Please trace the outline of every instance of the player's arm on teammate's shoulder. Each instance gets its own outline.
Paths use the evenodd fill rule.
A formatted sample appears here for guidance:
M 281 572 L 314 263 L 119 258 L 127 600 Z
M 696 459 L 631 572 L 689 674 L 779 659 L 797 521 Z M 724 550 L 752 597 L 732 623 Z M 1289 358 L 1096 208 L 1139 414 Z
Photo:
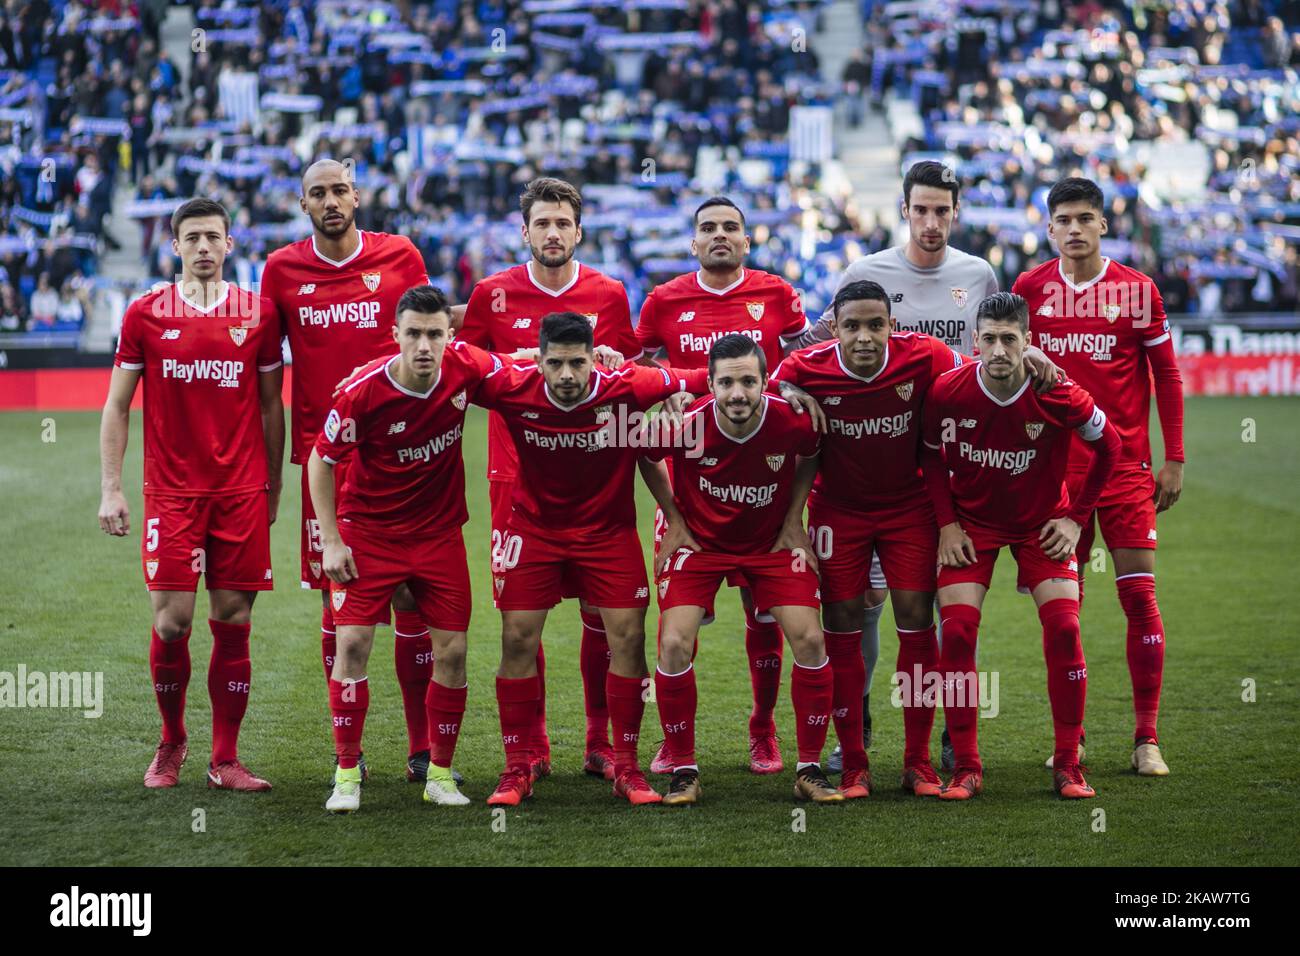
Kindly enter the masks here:
M 1033 381 L 1035 391 L 1041 394 L 1050 390 L 1067 378 L 1065 372 L 1056 365 L 1042 350 L 1035 346 L 1029 344 L 1024 351 L 1023 360 L 1024 365 L 1030 377 Z
M 1156 476 L 1155 502 L 1157 512 L 1165 511 L 1178 501 L 1182 490 L 1185 455 L 1183 443 L 1184 406 L 1182 380 L 1175 353 L 1167 319 L 1159 292 L 1152 285 L 1153 315 L 1152 327 L 1144 338 L 1145 353 L 1149 361 L 1153 378 L 1157 409 L 1165 448 L 1165 463 Z
M 268 477 L 268 515 L 270 524 L 275 524 L 282 488 L 282 472 L 285 435 L 285 423 L 282 393 L 283 387 L 283 366 L 277 363 L 273 368 L 263 371 L 260 367 L 258 380 L 260 408 L 267 457 Z
M 101 501 L 98 514 L 99 525 L 105 533 L 115 536 L 124 536 L 130 532 L 129 507 L 122 490 L 122 467 L 129 434 L 129 415 L 130 405 L 142 372 L 142 368 L 126 368 L 119 365 L 113 368 L 107 398 L 102 412 L 100 436 L 101 482 Z
M 465 304 L 450 305 L 448 309 L 450 324 L 450 328 L 454 331 L 458 331 L 463 327 L 465 314 L 467 309 Z
M 805 505 L 820 463 L 820 451 L 810 456 L 798 456 L 791 502 L 783 521 L 782 528 L 772 549 L 773 552 L 789 550 L 814 573 L 819 573 L 817 559 L 804 523 Z
M 775 393 L 785 400 L 796 413 L 801 415 L 806 413 L 810 416 L 814 430 L 820 434 L 825 434 L 828 429 L 826 416 L 817 400 L 806 391 L 782 377 L 774 382 L 769 379 L 769 391 L 775 390 Z

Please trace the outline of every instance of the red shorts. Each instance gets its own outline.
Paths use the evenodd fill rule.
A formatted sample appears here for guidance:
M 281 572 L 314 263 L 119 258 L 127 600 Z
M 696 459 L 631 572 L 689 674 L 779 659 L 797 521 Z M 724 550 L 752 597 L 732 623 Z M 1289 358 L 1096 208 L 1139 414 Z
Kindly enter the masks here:
M 349 521 L 340 521 L 340 536 L 351 551 L 358 577 L 344 585 L 331 583 L 331 604 L 335 625 L 388 625 L 389 607 L 394 591 L 403 583 L 408 585 L 421 615 L 431 628 L 456 632 L 467 632 L 472 607 L 470 583 L 463 537 L 460 528 L 439 535 L 415 536 L 387 533 L 371 528 L 364 529 Z
M 682 550 L 667 558 L 662 566 L 656 565 L 660 611 L 679 606 L 697 606 L 709 611 L 722 580 L 739 571 L 750 589 L 757 612 L 768 612 L 772 607 L 799 606 L 821 608 L 819 580 L 809 567 L 788 550 L 756 555 L 736 555 L 713 552 Z
M 322 571 L 323 546 L 318 521 L 309 490 L 308 469 L 305 464 L 301 469 L 301 511 L 302 519 L 300 523 L 300 585 L 306 589 L 329 589 L 330 583 Z M 333 466 L 335 481 L 336 500 L 348 467 L 348 458 Z
M 495 606 L 500 610 L 539 610 L 552 608 L 564 597 L 576 596 L 597 608 L 645 608 L 649 602 L 649 586 L 641 544 L 635 526 L 593 536 L 563 536 L 557 531 L 548 539 L 530 531 L 508 527 L 499 550 L 494 548 L 493 574 Z
M 1131 548 L 1156 549 L 1155 481 L 1149 469 L 1128 462 L 1117 467 L 1108 481 L 1095 513 L 1096 521 L 1108 549 Z M 1094 521 L 1090 518 L 1083 527 L 1076 553 L 1085 565 L 1089 560 L 1095 534 Z M 1069 473 L 1067 477 L 1067 490 L 1072 499 L 1079 494 L 1086 477 L 1085 473 Z
M 1073 555 L 1063 560 L 1056 560 L 1047 556 L 1039 543 L 1037 534 L 1020 542 L 1009 545 L 1012 554 L 1018 565 L 1017 589 L 1028 594 L 1039 584 L 1053 578 L 1078 579 L 1078 561 Z M 974 564 L 961 568 L 940 567 L 937 583 L 939 589 L 954 584 L 974 582 L 989 587 L 1001 545 L 989 545 L 972 534 L 978 557 Z
M 890 587 L 902 590 L 934 592 L 936 583 L 938 530 L 930 506 L 906 507 L 873 513 L 855 512 L 840 508 L 814 495 L 809 502 L 808 532 L 818 556 L 824 601 L 830 603 L 857 597 L 876 585 L 872 578 L 873 552 L 878 556 L 881 570 Z
M 147 589 L 196 592 L 199 575 L 203 573 L 207 589 L 258 591 L 273 589 L 270 551 L 268 499 L 265 489 L 237 495 L 202 497 L 185 497 L 145 493 L 144 498 L 144 521 L 141 550 Z

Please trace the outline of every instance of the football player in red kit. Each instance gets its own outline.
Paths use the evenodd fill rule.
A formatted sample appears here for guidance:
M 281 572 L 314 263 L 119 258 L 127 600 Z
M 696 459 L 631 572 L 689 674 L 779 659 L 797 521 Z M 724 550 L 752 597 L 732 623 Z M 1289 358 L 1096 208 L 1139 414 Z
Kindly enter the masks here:
M 270 790 L 271 784 L 250 772 L 238 759 L 237 742 L 251 687 L 250 639 L 251 611 L 257 592 L 273 588 L 269 534 L 278 506 L 284 434 L 279 317 L 272 302 L 221 280 L 223 262 L 233 246 L 228 212 L 215 201 L 199 198 L 183 203 L 172 216 L 172 249 L 182 260 L 182 279 L 133 301 L 125 313 L 101 428 L 102 497 L 98 520 L 105 533 L 122 537 L 130 532 L 128 505 L 121 489 L 121 469 L 129 432 L 129 408 L 138 382 L 144 381 L 144 519 L 141 559 L 154 616 L 148 662 L 163 725 L 162 738 L 143 781 L 148 788 L 175 787 L 189 748 L 184 713 L 191 666 L 189 643 L 199 575 L 203 574 L 209 593 L 209 626 L 214 638 L 208 676 L 213 735 L 208 787 L 248 791 Z
M 698 436 L 693 443 L 671 439 L 643 456 L 653 462 L 672 455 L 674 480 L 670 490 L 663 465 L 641 469 L 668 522 L 655 565 L 661 615 L 655 686 L 661 721 L 674 769 L 665 804 L 682 805 L 698 802 L 702 793 L 695 751 L 696 683 L 692 660 L 700 626 L 721 582 L 730 574 L 743 573 L 758 611 L 770 613 L 782 627 L 794 658 L 791 691 L 796 720 L 798 759 L 794 788 L 796 798 L 824 803 L 843 801 L 845 795 L 830 784 L 819 765 L 832 710 L 832 673 L 818 617 L 820 604 L 816 567 L 801 520 L 821 441 L 813 423 L 764 391 L 768 380 L 764 352 L 751 337 L 728 333 L 715 342 L 709 354 L 709 396 L 690 408 L 678 433 Z
M 392 321 L 398 300 L 406 290 L 428 282 L 422 257 L 407 237 L 359 230 L 354 220 L 360 200 L 349 165 L 326 159 L 312 164 L 303 175 L 300 207 L 312 221 L 313 235 L 270 253 L 263 271 L 260 290 L 279 307 L 292 355 L 292 463 L 302 465 L 302 517 L 299 525 L 302 587 L 322 590 L 321 649 L 327 684 L 333 669 L 337 640 L 322 562 L 323 544 L 308 485 L 307 461 L 330 408 L 333 389 L 356 366 L 392 352 Z M 404 584 L 395 593 L 394 655 L 408 733 L 407 780 L 424 781 L 429 758 L 424 698 L 432 670 L 431 638 Z M 344 480 L 346 468 L 335 470 L 336 482 Z
M 309 458 L 309 481 L 324 546 L 324 569 L 332 584 L 330 595 L 339 647 L 329 687 L 338 762 L 334 790 L 325 807 L 334 812 L 351 812 L 359 808 L 361 775 L 358 763 L 369 696 L 366 669 L 376 624 L 386 622 L 389 603 L 398 584 L 407 584 L 431 633 L 435 663 L 425 700 L 432 752 L 423 799 L 433 804 L 460 805 L 470 802 L 458 789 L 450 768 L 466 703 L 466 635 L 471 609 L 470 584 L 461 527 L 468 518 L 461 445 L 466 409 L 483 377 L 502 366 L 500 359 L 462 342 L 451 342 L 446 298 L 439 290 L 426 286 L 411 288 L 399 300 L 393 333 L 401 353 L 359 373 L 342 389 Z M 352 462 L 336 501 L 333 469 L 350 458 Z
M 1156 515 L 1172 506 L 1181 494 L 1184 464 L 1182 383 L 1160 294 L 1150 277 L 1101 255 L 1100 240 L 1107 230 L 1100 187 L 1086 179 L 1061 179 L 1048 193 L 1049 233 L 1061 255 L 1018 277 L 1012 288 L 1028 301 L 1033 342 L 1056 359 L 1073 380 L 1104 400 L 1107 411 L 1123 442 L 1121 457 L 1097 504 L 1096 521 L 1114 562 L 1119 599 L 1127 620 L 1127 651 L 1135 713 L 1133 766 L 1140 775 L 1163 776 L 1169 772 L 1158 745 L 1157 725 L 1166 635 L 1155 592 Z M 1156 403 L 1164 439 L 1165 464 L 1153 478 L 1149 432 L 1149 411 L 1153 378 Z M 1091 458 L 1089 443 L 1075 440 L 1067 480 L 1072 494 L 1077 494 Z M 1079 541 L 1080 587 L 1084 568 L 1090 563 L 1095 521 L 1087 515 Z
M 1054 789 L 1065 799 L 1096 796 L 1082 775 L 1077 753 L 1085 706 L 1087 674 L 1079 631 L 1076 547 L 1082 522 L 1091 513 L 1119 454 L 1120 437 L 1088 393 L 1069 380 L 1040 395 L 1033 390 L 1022 360 L 1029 330 L 1026 300 L 1012 293 L 996 293 L 979 303 L 975 341 L 981 360 L 950 371 L 935 380 L 924 408 L 922 465 L 939 527 L 938 594 L 944 637 L 939 659 L 945 711 L 956 757 L 955 774 L 940 795 L 941 799 L 966 800 L 982 791 L 983 771 L 977 744 L 978 683 L 975 667 L 975 647 L 982 606 L 1000 548 L 1008 545 L 1018 566 L 1018 588 L 1033 594 L 1041 622 L 1055 737 Z M 1071 499 L 1064 487 L 1072 431 L 1096 449 L 1079 495 Z
M 636 330 L 637 341 L 649 352 L 660 352 L 673 367 L 705 368 L 711 346 L 726 333 L 739 333 L 751 337 L 762 349 L 769 369 L 780 364 L 789 340 L 808 329 L 800 295 L 780 276 L 743 266 L 751 247 L 743 212 L 729 198 L 717 196 L 708 199 L 695 210 L 691 249 L 701 267 L 656 286 L 644 300 Z M 774 717 L 780 684 L 782 661 L 782 634 L 770 615 L 756 615 L 748 589 L 738 577 L 745 614 L 745 646 L 749 664 L 753 702 L 749 723 L 750 770 L 756 774 L 779 773 L 783 768 Z M 672 773 L 666 742 L 651 765 L 652 772 Z M 664 533 L 663 515 L 656 515 L 656 538 Z
M 633 335 L 627 294 L 621 283 L 572 258 L 582 239 L 580 193 L 573 185 L 558 179 L 542 178 L 530 182 L 519 199 L 523 218 L 522 236 L 532 254 L 529 261 L 478 281 L 463 312 L 459 339 L 503 354 L 536 347 L 542 316 L 567 310 L 584 316 L 592 328 L 595 346 L 611 347 L 633 363 L 642 352 Z M 599 609 L 580 599 L 582 626 L 580 660 L 587 724 L 584 771 L 613 781 L 614 757 L 608 734 L 610 715 L 604 690 L 611 652 Z M 500 554 L 510 513 L 513 486 L 519 475 L 518 456 L 504 417 L 493 412 L 489 418 L 488 474 L 492 515 L 492 546 L 494 558 Z M 540 643 L 536 659 L 541 689 L 534 738 L 539 746 L 533 764 L 541 776 L 550 772 L 550 746 L 545 714 L 545 657 Z M 567 587 L 565 597 L 577 596 L 573 588 Z

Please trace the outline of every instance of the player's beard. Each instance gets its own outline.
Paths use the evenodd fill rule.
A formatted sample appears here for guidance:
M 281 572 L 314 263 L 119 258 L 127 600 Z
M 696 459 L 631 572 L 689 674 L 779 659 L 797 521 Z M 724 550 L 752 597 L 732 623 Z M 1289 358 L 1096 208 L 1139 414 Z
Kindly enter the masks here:
M 1014 372 L 1014 366 L 1011 362 L 995 363 L 986 361 L 985 366 L 990 377 L 1001 381 L 1011 378 Z
M 918 232 L 914 240 L 919 247 L 926 252 L 932 253 L 941 250 L 947 243 L 947 236 L 943 235 L 936 237 L 928 237 Z
M 546 250 L 542 247 L 530 244 L 530 248 L 533 258 L 546 268 L 558 268 L 568 263 L 573 257 L 576 248 L 563 251 L 554 249 Z
M 342 218 L 327 223 L 323 216 L 318 220 L 313 217 L 313 226 L 316 231 L 328 238 L 335 239 L 344 235 L 351 227 L 355 218 L 355 210 L 351 212 L 339 212 Z
M 734 426 L 742 426 L 752 419 L 758 411 L 759 402 L 750 402 L 747 398 L 742 404 L 729 402 L 723 406 L 723 413 Z
M 734 247 L 728 244 L 726 256 L 715 254 L 713 246 L 706 247 L 705 255 L 699 260 L 702 268 L 708 272 L 716 272 L 727 273 L 734 272 L 743 263 L 743 255 Z

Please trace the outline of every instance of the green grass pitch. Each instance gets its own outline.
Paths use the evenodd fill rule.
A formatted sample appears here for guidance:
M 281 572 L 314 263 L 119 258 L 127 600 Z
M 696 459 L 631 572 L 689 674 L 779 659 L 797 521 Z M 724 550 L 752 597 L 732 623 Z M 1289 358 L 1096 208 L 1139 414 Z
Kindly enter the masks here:
M 1070 804 L 1053 798 L 1044 764 L 1051 736 L 1038 622 L 1030 600 L 1014 592 L 1010 559 L 1000 561 L 981 627 L 980 666 L 1000 674 L 1000 714 L 980 724 L 987 773 L 985 795 L 965 806 L 914 800 L 897 789 L 902 739 L 901 715 L 887 701 L 896 641 L 888 613 L 873 698 L 877 742 L 871 754 L 878 793 L 851 805 L 795 810 L 789 775 L 755 778 L 745 770 L 749 690 L 739 603 L 734 596 L 720 596 L 717 622 L 703 631 L 698 666 L 704 802 L 695 808 L 629 807 L 580 770 L 584 726 L 578 662 L 579 617 L 573 601 L 553 612 L 546 633 L 554 772 L 524 807 L 494 816 L 484 804 L 502 764 L 492 681 L 498 658 L 499 620 L 490 603 L 483 413 L 473 410 L 464 441 L 472 507 L 467 532 L 476 603 L 470 637 L 470 697 L 457 760 L 474 803 L 466 808 L 430 808 L 404 779 L 405 733 L 391 659 L 391 631 L 379 632 L 371 673 L 373 693 L 364 746 L 373 775 L 360 814 L 335 819 L 323 810 L 333 753 L 319 654 L 319 598 L 297 587 L 298 469 L 286 466 L 286 491 L 272 541 L 278 590 L 261 596 L 254 611 L 252 698 L 240 755 L 276 787 L 267 795 L 213 792 L 203 786 L 210 732 L 205 677 L 210 641 L 198 603 L 188 715 L 192 754 L 175 791 L 147 792 L 140 782 L 158 736 L 159 721 L 146 674 L 149 613 L 139 565 L 141 429 L 135 417 L 125 474 L 134 523 L 129 539 L 108 539 L 98 527 L 97 414 L 0 414 L 0 671 L 103 671 L 106 701 L 99 720 L 64 709 L 0 709 L 0 864 L 266 865 L 867 864 L 1247 865 L 1297 862 L 1295 726 L 1300 722 L 1294 595 L 1300 400 L 1200 399 L 1187 402 L 1189 468 L 1183 501 L 1160 521 L 1159 596 L 1169 637 L 1161 727 L 1171 778 L 1138 780 L 1128 769 L 1132 720 L 1122 618 L 1108 570 L 1091 575 L 1082 626 L 1090 673 L 1087 762 L 1098 799 Z M 788 764 L 794 759 L 788 654 L 777 719 Z M 643 730 L 643 761 L 661 735 L 651 706 Z M 642 540 L 648 543 L 651 509 L 641 488 Z M 1245 681 L 1253 681 L 1254 702 L 1243 701 Z

